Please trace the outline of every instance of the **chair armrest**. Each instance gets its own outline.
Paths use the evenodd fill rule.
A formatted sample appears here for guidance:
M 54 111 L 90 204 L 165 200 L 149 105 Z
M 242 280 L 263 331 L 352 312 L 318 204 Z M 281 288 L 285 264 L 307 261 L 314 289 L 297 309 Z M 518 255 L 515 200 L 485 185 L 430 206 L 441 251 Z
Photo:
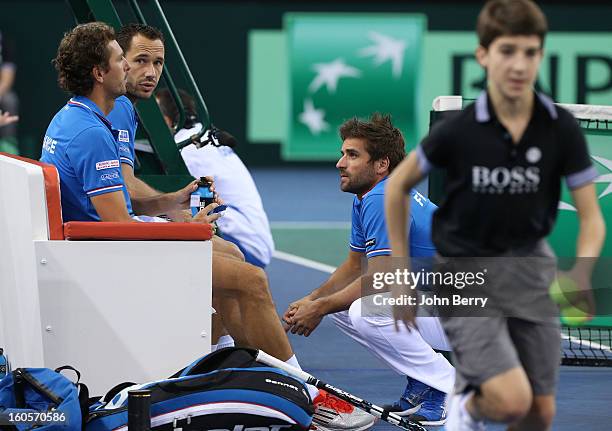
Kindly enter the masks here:
M 174 241 L 197 241 L 210 240 L 213 235 L 212 225 L 208 224 L 194 223 L 156 223 L 134 222 L 68 222 L 63 224 L 65 240 L 151 240 Z

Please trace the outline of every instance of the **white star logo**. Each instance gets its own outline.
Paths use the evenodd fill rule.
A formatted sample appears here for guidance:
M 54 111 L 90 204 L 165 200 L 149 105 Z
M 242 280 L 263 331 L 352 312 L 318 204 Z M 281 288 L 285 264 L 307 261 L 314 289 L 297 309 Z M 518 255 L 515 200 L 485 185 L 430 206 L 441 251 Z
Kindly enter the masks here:
M 312 135 L 319 135 L 321 131 L 328 130 L 330 125 L 324 121 L 325 111 L 321 109 L 315 109 L 312 100 L 308 99 L 304 101 L 304 111 L 299 114 L 299 121 L 308 127 Z
M 599 195 L 599 199 L 600 199 L 609 194 L 612 193 L 612 173 L 601 175 L 595 179 L 595 183 L 608 183 L 607 188 Z M 612 161 L 598 156 L 592 156 L 593 159 L 599 163 L 612 172 L 612 165 Z
M 596 183 L 607 183 L 608 185 L 606 189 L 598 196 L 598 200 L 612 193 L 612 173 L 599 175 L 594 181 Z M 594 160 L 612 172 L 612 161 L 598 156 L 591 156 Z M 577 209 L 572 205 L 562 201 L 560 201 L 558 207 L 559 210 L 577 211 Z
M 314 64 L 312 68 L 318 73 L 310 84 L 308 89 L 311 93 L 315 93 L 319 88 L 325 84 L 329 93 L 335 93 L 339 79 L 343 77 L 351 77 L 355 78 L 361 76 L 360 70 L 346 64 L 342 58 L 339 58 L 330 63 L 320 63 Z
M 577 209 L 572 205 L 568 203 L 561 201 L 559 201 L 558 208 L 558 210 L 575 211 L 577 211 Z
M 374 56 L 374 62 L 376 66 L 390 60 L 392 64 L 392 72 L 395 79 L 399 78 L 402 74 L 404 55 L 407 45 L 407 43 L 403 40 L 397 39 L 375 32 L 369 32 L 369 39 L 373 41 L 375 44 L 362 49 L 358 52 L 362 56 Z

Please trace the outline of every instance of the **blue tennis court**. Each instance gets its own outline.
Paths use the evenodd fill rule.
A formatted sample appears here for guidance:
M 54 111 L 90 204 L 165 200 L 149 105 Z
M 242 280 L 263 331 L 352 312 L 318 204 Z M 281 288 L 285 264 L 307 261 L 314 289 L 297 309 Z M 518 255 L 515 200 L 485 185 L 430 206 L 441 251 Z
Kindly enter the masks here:
M 273 229 L 278 255 L 267 268 L 272 292 L 279 313 L 283 312 L 290 302 L 308 293 L 326 279 L 330 270 L 346 257 L 352 196 L 339 190 L 336 170 L 331 165 L 329 169 L 318 168 L 294 170 L 259 169 L 252 172 L 259 188 Z M 405 380 L 391 371 L 359 345 L 339 332 L 329 320 L 325 319 L 309 338 L 290 335 L 290 340 L 302 366 L 318 377 L 375 403 L 380 404 L 396 399 L 404 388 Z M 574 431 L 578 425 L 590 431 L 611 430 L 612 416 L 612 368 L 580 367 L 562 367 L 557 399 L 557 414 L 553 428 L 556 431 Z M 581 344 L 566 338 L 564 348 L 579 349 Z M 380 421 L 374 429 L 381 430 L 395 427 Z M 492 430 L 503 430 L 504 426 L 491 426 Z M 597 346 L 608 347 L 603 339 Z

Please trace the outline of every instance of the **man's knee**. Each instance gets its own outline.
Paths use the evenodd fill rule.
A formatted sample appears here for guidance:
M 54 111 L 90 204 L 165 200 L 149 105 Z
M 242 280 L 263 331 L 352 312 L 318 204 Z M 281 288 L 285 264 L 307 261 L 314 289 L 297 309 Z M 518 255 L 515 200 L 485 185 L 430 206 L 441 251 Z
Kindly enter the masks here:
M 238 247 L 237 245 L 228 241 L 226 241 L 226 251 L 224 251 L 224 252 L 237 259 L 244 262 L 245 260 L 244 254 L 242 252 Z
M 214 252 L 234 258 L 243 262 L 245 261 L 245 257 L 236 244 L 231 242 L 215 236 L 213 239 L 213 248 Z
M 266 302 L 271 302 L 272 298 L 268 286 L 267 276 L 262 269 L 253 265 L 247 263 L 233 261 L 232 270 L 236 272 L 236 278 L 232 290 L 237 294 L 240 301 L 247 300 L 254 305 L 260 305 Z
M 391 322 L 391 320 L 384 316 L 374 316 L 368 313 L 367 305 L 364 307 L 363 299 L 361 298 L 352 303 L 348 311 L 348 315 L 353 328 L 364 337 L 369 337 L 372 333 L 372 328 L 379 327 L 387 323 L 387 321 Z
M 243 264 L 249 267 L 248 272 L 248 276 L 250 281 L 248 284 L 249 288 L 248 290 L 254 298 L 254 300 L 271 300 L 271 295 L 268 286 L 268 282 L 267 277 L 263 269 L 260 268 L 251 264 Z
M 337 312 L 329 314 L 328 317 L 331 319 L 335 326 L 342 330 L 352 328 L 353 326 L 350 316 L 350 310 L 351 309 Z
M 352 303 L 348 310 L 348 316 L 352 325 L 355 329 L 359 331 L 359 327 L 363 325 L 363 320 L 361 310 L 361 298 Z

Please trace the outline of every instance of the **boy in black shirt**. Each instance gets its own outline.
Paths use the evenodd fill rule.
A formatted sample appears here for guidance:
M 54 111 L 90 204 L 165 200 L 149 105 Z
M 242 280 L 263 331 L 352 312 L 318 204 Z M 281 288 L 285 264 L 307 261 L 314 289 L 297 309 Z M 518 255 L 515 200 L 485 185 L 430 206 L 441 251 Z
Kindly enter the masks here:
M 555 274 L 554 255 L 544 240 L 554 224 L 560 193 L 560 179 L 564 177 L 574 200 L 580 223 L 576 257 L 599 257 L 605 234 L 605 227 L 593 185 L 597 172 L 591 164 L 585 140 L 575 119 L 545 96 L 534 92 L 533 88 L 542 57 L 547 21 L 541 10 L 531 0 L 492 0 L 485 5 L 478 18 L 477 31 L 479 38 L 476 58 L 487 73 L 487 88 L 473 105 L 433 128 L 429 136 L 396 169 L 387 184 L 385 206 L 393 256 L 407 257 L 405 221 L 409 210 L 409 200 L 404 196 L 434 167 L 444 168 L 447 174 L 445 196 L 433 219 L 433 241 L 443 260 L 488 257 L 503 258 L 489 262 L 495 270 L 489 271 L 488 294 L 495 300 L 485 316 L 471 317 L 452 312 L 441 318 L 454 352 L 457 371 L 456 394 L 452 401 L 446 430 L 485 430 L 484 420 L 508 423 L 512 430 L 550 430 L 555 411 L 555 389 L 558 375 L 560 331 L 548 289 Z M 591 259 L 580 259 L 569 274 L 581 290 L 577 298 L 588 301 L 592 312 L 593 305 L 590 290 Z M 408 325 L 414 324 L 415 307 L 405 306 L 395 310 L 396 318 Z

